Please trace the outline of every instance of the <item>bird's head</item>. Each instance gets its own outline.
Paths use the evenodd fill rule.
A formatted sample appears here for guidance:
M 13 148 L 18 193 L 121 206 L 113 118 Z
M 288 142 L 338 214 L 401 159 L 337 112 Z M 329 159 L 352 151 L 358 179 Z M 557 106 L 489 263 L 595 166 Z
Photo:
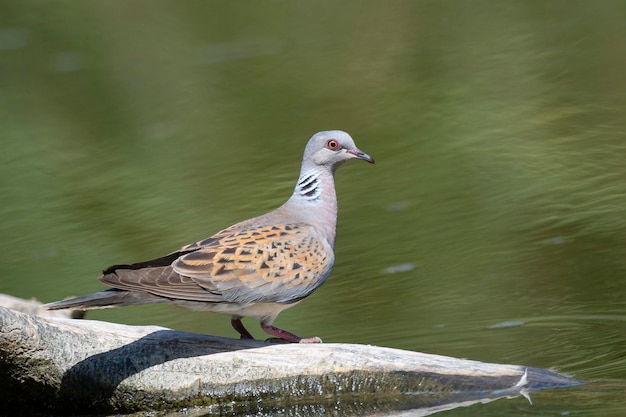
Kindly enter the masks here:
M 344 162 L 354 159 L 362 160 L 370 163 L 374 163 L 374 159 L 370 156 L 356 147 L 353 140 L 349 134 L 343 131 L 337 130 L 319 132 L 312 136 L 307 145 L 304 152 L 303 163 L 327 167 L 333 171 Z

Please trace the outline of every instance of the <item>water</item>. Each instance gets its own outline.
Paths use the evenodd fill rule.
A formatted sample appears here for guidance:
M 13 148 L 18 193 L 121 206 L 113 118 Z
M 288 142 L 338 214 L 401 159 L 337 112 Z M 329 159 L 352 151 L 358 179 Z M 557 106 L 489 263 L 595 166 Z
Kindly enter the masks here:
M 303 146 L 315 131 L 340 128 L 352 134 L 358 146 L 376 158 L 376 165 L 349 163 L 336 174 L 340 211 L 335 270 L 328 282 L 311 297 L 281 315 L 275 324 L 304 336 L 318 335 L 328 342 L 366 343 L 481 360 L 553 368 L 591 382 L 587 386 L 534 394 L 532 407 L 522 397 L 446 412 L 451 415 L 536 415 L 623 416 L 626 412 L 626 150 L 625 7 L 624 2 L 428 2 L 256 3 L 243 6 L 226 2 L 5 2 L 0 20 L 0 197 L 0 292 L 48 301 L 102 289 L 97 273 L 108 265 L 152 258 L 209 235 L 233 223 L 275 208 L 289 196 L 297 177 Z M 166 306 L 147 306 L 91 313 L 90 318 L 134 324 L 157 324 L 181 330 L 235 336 L 227 317 L 185 311 Z M 259 338 L 263 334 L 251 320 L 245 322 Z

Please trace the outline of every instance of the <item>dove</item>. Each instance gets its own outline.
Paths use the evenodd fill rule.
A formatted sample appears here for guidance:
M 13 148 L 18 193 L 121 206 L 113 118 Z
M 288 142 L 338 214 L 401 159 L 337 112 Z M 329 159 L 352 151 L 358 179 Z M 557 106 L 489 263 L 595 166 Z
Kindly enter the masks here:
M 297 304 L 321 286 L 330 274 L 335 260 L 334 251 L 338 211 L 334 180 L 334 173 L 339 166 L 350 160 L 361 160 L 374 164 L 374 158 L 357 148 L 349 133 L 337 130 L 319 132 L 312 136 L 305 147 L 299 176 L 292 195 L 283 205 L 268 213 L 235 224 L 203 240 L 190 244 L 162 257 L 136 263 L 112 265 L 104 270 L 100 280 L 111 288 L 91 294 L 46 304 L 48 310 L 67 309 L 85 310 L 158 303 L 169 303 L 187 308 L 230 315 L 233 328 L 245 339 L 254 339 L 241 320 L 245 317 L 257 318 L 263 331 L 275 339 L 297 343 L 322 343 L 319 337 L 303 338 L 272 325 L 280 312 Z

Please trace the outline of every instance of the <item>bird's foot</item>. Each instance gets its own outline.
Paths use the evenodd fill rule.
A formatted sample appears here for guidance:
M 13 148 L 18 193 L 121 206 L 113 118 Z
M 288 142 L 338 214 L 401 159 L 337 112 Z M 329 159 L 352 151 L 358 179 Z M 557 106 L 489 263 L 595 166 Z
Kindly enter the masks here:
M 294 343 L 322 343 L 322 340 L 318 337 L 306 338 L 302 338 L 296 335 L 285 330 L 283 330 L 273 326 L 261 323 L 261 328 L 267 333 L 283 341 Z M 270 342 L 271 340 L 276 338 L 269 338 Z
M 265 342 L 273 344 L 284 344 L 293 343 L 289 341 L 281 338 L 273 337 L 272 337 L 265 339 Z

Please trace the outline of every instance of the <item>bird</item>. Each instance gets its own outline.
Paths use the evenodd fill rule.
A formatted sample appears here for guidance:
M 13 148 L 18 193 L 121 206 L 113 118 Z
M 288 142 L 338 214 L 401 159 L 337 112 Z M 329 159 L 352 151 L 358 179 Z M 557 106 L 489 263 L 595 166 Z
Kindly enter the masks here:
M 231 315 L 231 325 L 243 339 L 254 339 L 241 321 L 243 317 L 252 317 L 258 320 L 263 331 L 274 340 L 296 343 L 323 343 L 319 337 L 303 338 L 272 325 L 280 312 L 297 304 L 321 286 L 330 274 L 335 260 L 334 251 L 338 211 L 334 180 L 335 169 L 349 160 L 361 160 L 374 164 L 374 158 L 357 148 L 351 136 L 340 129 L 315 133 L 305 147 L 299 176 L 292 194 L 284 204 L 270 212 L 235 224 L 205 239 L 192 243 L 161 257 L 137 263 L 112 265 L 104 270 L 100 280 L 111 288 L 99 292 L 46 304 L 48 310 L 69 309 L 84 310 L 158 303 L 168 303 L 192 309 Z

